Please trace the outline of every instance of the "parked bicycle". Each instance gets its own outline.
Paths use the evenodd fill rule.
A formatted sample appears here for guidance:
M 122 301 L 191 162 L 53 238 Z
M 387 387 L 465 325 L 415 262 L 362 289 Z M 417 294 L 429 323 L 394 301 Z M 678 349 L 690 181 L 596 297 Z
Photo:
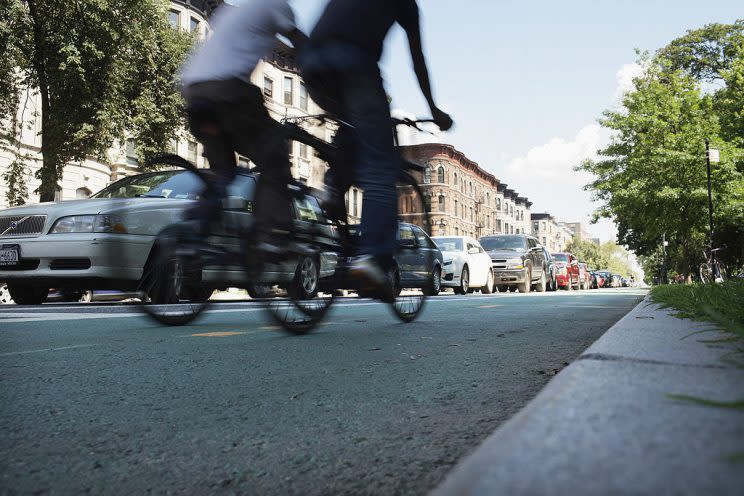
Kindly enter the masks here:
M 315 223 L 295 223 L 284 253 L 264 253 L 257 244 L 256 223 L 236 222 L 235 217 L 225 214 L 235 207 L 227 198 L 222 217 L 211 226 L 209 235 L 202 239 L 194 239 L 193 232 L 189 237 L 182 222 L 176 222 L 159 233 L 142 275 L 139 291 L 140 308 L 158 322 L 169 325 L 183 325 L 194 321 L 211 303 L 204 296 L 203 287 L 212 287 L 218 282 L 213 279 L 230 267 L 242 273 L 242 287 L 272 283 L 271 268 L 303 258 L 316 261 L 330 274 L 317 282 L 319 290 L 317 296 L 301 291 L 288 291 L 285 297 L 265 299 L 263 304 L 272 320 L 291 333 L 302 334 L 309 332 L 325 317 L 340 290 L 355 287 L 354 281 L 348 281 L 347 262 L 355 253 L 355 227 L 350 224 L 344 194 L 338 194 L 324 198 L 324 210 Z M 396 264 L 389 275 L 396 300 L 390 305 L 397 318 L 409 323 L 419 315 L 434 283 L 430 277 L 421 277 L 414 283 L 401 275 L 404 268 Z M 406 210 L 398 218 L 418 225 L 428 233 L 430 229 L 430 219 L 424 195 L 414 174 L 423 174 L 424 167 L 402 159 L 397 185 L 399 197 L 405 197 Z M 349 125 L 326 115 L 286 119 L 281 127 L 287 139 L 299 141 L 313 147 L 320 158 L 328 162 L 331 170 L 346 170 L 347 164 L 341 163 L 341 148 L 336 140 L 330 143 L 309 134 L 300 125 L 305 121 L 332 122 L 340 128 Z M 202 185 L 201 192 L 208 192 L 211 187 L 210 173 L 177 155 L 167 154 L 156 157 L 145 165 L 149 168 L 181 168 L 193 174 Z M 308 186 L 294 180 L 286 186 L 296 209 L 312 192 Z M 423 131 L 419 125 L 430 120 L 393 119 L 396 138 L 398 126 L 408 126 Z M 298 277 L 318 277 L 318 273 L 309 274 L 310 265 L 298 264 Z M 262 198 L 263 185 L 259 170 L 253 198 Z M 126 243 L 117 245 L 116 257 L 128 257 Z M 424 265 L 431 268 L 434 264 L 434 256 L 426 250 Z M 255 203 L 248 208 L 255 213 L 261 206 Z
M 724 282 L 727 276 L 725 265 L 716 258 L 716 254 L 720 251 L 725 249 L 726 245 L 721 247 L 712 249 L 704 249 L 704 254 L 706 261 L 700 265 L 699 270 L 700 278 L 703 283 Z

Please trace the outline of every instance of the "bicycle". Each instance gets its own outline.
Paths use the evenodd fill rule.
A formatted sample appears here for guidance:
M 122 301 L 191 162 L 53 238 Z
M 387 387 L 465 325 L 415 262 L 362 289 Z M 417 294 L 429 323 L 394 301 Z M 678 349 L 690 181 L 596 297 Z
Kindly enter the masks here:
M 726 248 L 726 246 L 712 249 L 704 249 L 703 252 L 706 262 L 702 263 L 699 268 L 699 275 L 702 283 L 724 282 L 727 276 L 725 265 L 716 258 L 716 253 Z
M 316 327 L 331 307 L 339 290 L 354 287 L 354 282 L 348 280 L 347 263 L 354 253 L 355 244 L 354 227 L 350 223 L 343 195 L 327 199 L 320 221 L 312 226 L 294 226 L 289 236 L 289 246 L 283 254 L 264 253 L 257 246 L 255 224 L 250 226 L 234 225 L 225 214 L 210 229 L 210 234 L 203 239 L 193 240 L 184 235 L 185 224 L 177 221 L 159 233 L 143 270 L 138 289 L 141 310 L 158 322 L 168 325 L 183 325 L 193 322 L 210 304 L 204 293 L 206 275 L 220 271 L 216 268 L 238 267 L 244 276 L 238 284 L 270 284 L 276 282 L 266 278 L 266 267 L 290 262 L 300 256 L 321 258 L 333 267 L 332 274 L 320 281 L 321 291 L 313 299 L 289 290 L 283 298 L 271 298 L 264 301 L 264 307 L 273 321 L 292 334 L 304 334 Z M 433 280 L 421 276 L 413 283 L 405 278 L 401 267 L 396 263 L 390 274 L 395 300 L 390 306 L 396 316 L 404 322 L 412 322 L 422 311 L 427 295 L 432 292 Z M 406 220 L 416 224 L 429 234 L 430 222 L 427 202 L 414 174 L 422 174 L 426 167 L 401 159 L 401 167 L 396 187 L 400 197 L 407 198 Z M 306 132 L 299 123 L 313 119 L 323 122 L 331 121 L 340 127 L 349 125 L 327 115 L 285 119 L 280 127 L 286 139 L 300 141 L 314 148 L 319 157 L 329 163 L 330 171 L 345 166 L 338 160 L 340 148 L 337 142 L 327 142 Z M 202 194 L 208 193 L 211 186 L 209 172 L 176 155 L 164 153 L 147 163 L 148 168 L 175 167 L 190 172 L 201 185 Z M 293 180 L 286 186 L 293 203 L 306 198 L 312 192 L 308 186 Z M 397 147 L 397 127 L 404 125 L 423 131 L 418 125 L 432 120 L 393 119 Z M 254 198 L 261 198 L 264 185 L 259 170 Z M 215 233 L 226 234 L 232 241 L 229 247 L 217 242 Z M 425 253 L 424 267 L 434 267 L 431 251 Z M 118 257 L 126 256 L 124 248 L 120 243 Z M 251 209 L 261 208 L 255 203 Z

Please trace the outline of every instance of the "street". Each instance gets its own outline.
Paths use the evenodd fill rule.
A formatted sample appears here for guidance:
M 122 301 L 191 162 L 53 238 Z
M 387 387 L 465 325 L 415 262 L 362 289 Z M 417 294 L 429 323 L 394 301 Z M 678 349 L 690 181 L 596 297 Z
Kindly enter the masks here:
M 212 494 L 425 494 L 439 484 L 453 465 L 536 395 L 561 368 L 568 364 L 641 300 L 644 289 L 606 289 L 571 292 L 453 296 L 445 295 L 430 299 L 419 321 L 401 325 L 382 304 L 354 298 L 340 299 L 324 324 L 312 334 L 293 338 L 270 325 L 256 302 L 220 303 L 193 325 L 176 328 L 159 327 L 126 304 L 0 306 L 0 382 L 1 402 L 0 485 L 1 494 Z

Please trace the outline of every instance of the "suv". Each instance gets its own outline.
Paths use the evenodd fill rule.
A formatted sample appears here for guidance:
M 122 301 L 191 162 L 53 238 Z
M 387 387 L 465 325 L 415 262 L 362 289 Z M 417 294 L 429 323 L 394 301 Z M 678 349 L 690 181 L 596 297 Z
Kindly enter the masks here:
M 482 246 L 490 255 L 494 272 L 494 287 L 517 286 L 518 290 L 523 293 L 530 292 L 532 285 L 536 286 L 537 291 L 542 292 L 546 291 L 549 277 L 548 262 L 545 257 L 544 250 L 536 238 L 523 234 L 513 235 L 495 235 L 483 237 L 479 240 Z

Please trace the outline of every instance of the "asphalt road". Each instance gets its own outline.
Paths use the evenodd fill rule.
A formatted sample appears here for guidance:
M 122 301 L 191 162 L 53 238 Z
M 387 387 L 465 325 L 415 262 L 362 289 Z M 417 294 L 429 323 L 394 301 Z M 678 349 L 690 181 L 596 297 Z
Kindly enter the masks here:
M 323 326 L 307 337 L 287 336 L 269 324 L 256 303 L 221 303 L 194 325 L 176 328 L 159 327 L 124 305 L 46 305 L 32 309 L 14 306 L 0 307 L 0 494 L 286 494 L 309 495 L 346 494 L 425 494 L 439 483 L 454 464 L 533 397 L 565 363 L 570 362 L 639 301 L 644 291 L 626 289 L 555 293 L 442 296 L 433 299 L 418 322 L 399 324 L 383 305 L 356 299 L 342 299 Z

